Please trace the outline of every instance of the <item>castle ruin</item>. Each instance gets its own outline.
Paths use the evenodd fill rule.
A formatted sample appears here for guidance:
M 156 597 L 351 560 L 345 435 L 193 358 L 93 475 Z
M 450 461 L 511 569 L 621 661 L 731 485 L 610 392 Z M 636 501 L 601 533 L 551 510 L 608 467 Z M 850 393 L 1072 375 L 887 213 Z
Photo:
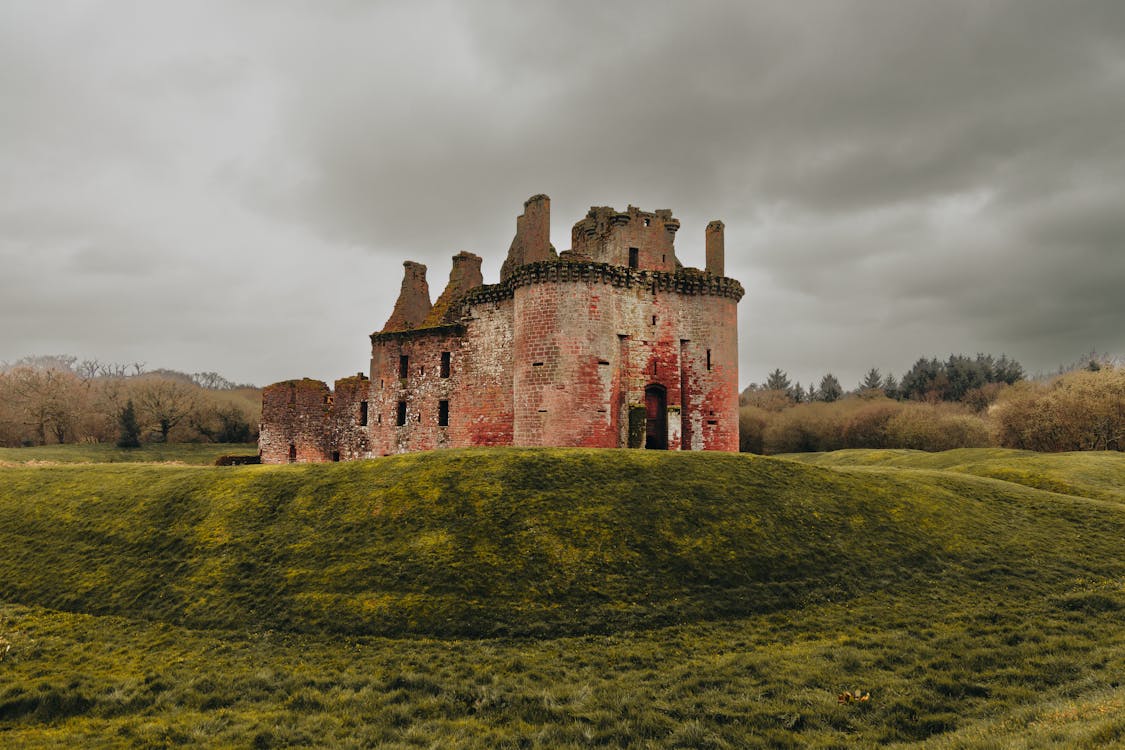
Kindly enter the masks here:
M 538 194 L 526 202 L 497 284 L 483 284 L 480 257 L 464 251 L 454 256 L 449 282 L 432 304 L 424 265 L 407 260 L 398 300 L 384 328 L 372 334 L 370 371 L 336 381 L 331 391 L 324 382 L 306 379 L 280 382 L 264 388 L 259 446 L 263 463 L 348 460 L 445 447 L 490 446 L 565 446 L 738 451 L 737 304 L 744 292 L 738 281 L 724 276 L 724 226 L 715 220 L 705 229 L 705 270 L 684 268 L 675 256 L 674 239 L 680 225 L 669 210 L 594 208 L 572 228 L 572 249 L 558 253 L 550 242 L 550 199 Z

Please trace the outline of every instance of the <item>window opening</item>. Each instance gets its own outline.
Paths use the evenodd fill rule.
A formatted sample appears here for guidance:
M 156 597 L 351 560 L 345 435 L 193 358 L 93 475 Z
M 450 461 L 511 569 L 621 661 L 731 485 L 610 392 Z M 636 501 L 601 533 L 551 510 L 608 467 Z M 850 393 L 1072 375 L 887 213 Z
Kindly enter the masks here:
M 404 378 L 408 377 L 409 361 L 409 356 L 404 354 L 400 355 L 399 370 L 399 377 Z
M 334 462 L 339 462 L 340 460 L 340 453 L 337 449 L 337 451 L 333 451 L 331 455 L 331 460 Z
M 706 353 L 706 369 L 711 372 L 712 369 L 712 359 L 711 350 L 707 348 Z
M 406 401 L 399 401 L 397 404 L 396 425 L 401 427 L 405 425 L 406 421 Z
M 359 426 L 367 426 L 368 422 L 368 401 L 365 400 L 360 402 L 359 419 Z
M 639 267 L 639 248 L 629 248 L 629 268 L 635 269 Z
M 439 400 L 438 417 L 438 425 L 443 427 L 448 426 L 449 416 L 449 400 Z
M 451 353 L 447 351 L 441 353 L 440 378 L 449 378 L 451 369 Z
M 295 463 L 297 458 L 297 451 L 295 443 L 290 443 L 288 453 L 288 463 Z

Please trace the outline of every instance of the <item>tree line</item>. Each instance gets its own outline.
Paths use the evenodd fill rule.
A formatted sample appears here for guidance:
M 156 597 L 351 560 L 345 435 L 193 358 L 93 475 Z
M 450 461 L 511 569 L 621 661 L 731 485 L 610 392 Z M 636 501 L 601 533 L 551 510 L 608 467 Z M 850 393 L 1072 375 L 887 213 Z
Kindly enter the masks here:
M 852 391 L 845 391 L 837 378 L 829 372 L 816 384 L 791 383 L 785 372 L 775 368 L 761 385 L 752 384 L 740 395 L 740 449 L 747 452 L 776 453 L 835 450 L 842 448 L 909 448 L 935 451 L 954 448 L 996 446 L 1048 451 L 1089 450 L 1125 450 L 1125 370 L 1114 359 L 1095 354 L 1049 378 L 1027 380 L 1021 364 L 1003 355 L 951 355 L 948 359 L 920 358 L 899 380 L 872 367 Z
M 133 424 L 137 442 L 248 442 L 256 439 L 260 414 L 260 390 L 251 385 L 234 383 L 211 371 L 191 374 L 162 369 L 147 370 L 143 362 L 124 364 L 85 360 L 69 355 L 30 357 L 0 366 L 0 445 L 10 446 L 84 442 L 113 442 L 122 439 L 126 415 Z

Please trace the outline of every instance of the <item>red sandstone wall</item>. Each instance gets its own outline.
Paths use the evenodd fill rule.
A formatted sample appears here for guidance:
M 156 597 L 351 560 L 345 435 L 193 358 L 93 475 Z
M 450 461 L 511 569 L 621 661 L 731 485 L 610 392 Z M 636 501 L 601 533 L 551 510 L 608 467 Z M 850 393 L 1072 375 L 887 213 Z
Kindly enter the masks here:
M 736 301 L 730 297 L 661 288 L 653 274 L 635 271 L 623 284 L 620 273 L 615 279 L 583 273 L 579 264 L 566 269 L 544 268 L 540 278 L 515 288 L 513 362 L 514 444 L 607 447 L 628 447 L 629 410 L 645 405 L 645 387 L 662 385 L 667 396 L 668 449 L 737 450 L 737 366 Z
M 466 312 L 471 318 L 462 345 L 462 361 L 457 400 L 450 405 L 456 407 L 451 415 L 455 446 L 500 446 L 513 445 L 513 301 L 510 297 L 505 299 L 475 303 Z
M 290 445 L 294 446 L 296 463 L 329 461 L 329 453 L 325 450 L 326 433 L 331 405 L 331 392 L 324 382 L 308 379 L 279 382 L 263 389 L 263 405 L 259 444 L 262 463 L 286 463 L 290 461 Z
M 613 288 L 597 281 L 579 282 L 542 282 L 516 288 L 514 296 L 513 376 L 514 444 L 524 446 L 561 446 L 614 447 L 618 446 L 620 389 L 620 347 L 614 323 Z
M 732 298 L 704 295 L 684 298 L 681 311 L 682 337 L 687 340 L 682 346 L 685 364 L 685 405 L 682 430 L 690 436 L 690 449 L 738 451 L 738 401 L 737 302 Z M 707 349 L 711 351 L 709 371 L 707 365 Z
M 459 377 L 452 376 L 460 370 L 460 339 L 454 326 L 420 330 L 416 333 L 373 343 L 371 379 L 372 405 L 370 432 L 371 448 L 376 456 L 410 451 L 429 450 L 450 445 L 449 427 L 438 427 L 439 400 L 452 400 Z M 448 350 L 451 355 L 450 378 L 440 378 L 441 353 Z M 406 402 L 406 420 L 402 426 L 397 425 L 399 401 Z M 404 354 L 408 359 L 406 377 L 401 377 L 400 358 Z
M 371 418 L 370 382 L 364 374 L 357 375 L 335 381 L 333 404 L 329 414 L 326 447 L 332 460 L 351 460 L 371 457 L 371 451 L 369 443 L 369 425 L 362 424 L 363 412 L 363 404 L 367 403 L 367 417 L 369 423 Z
M 512 444 L 511 299 L 479 303 L 469 310 L 472 320 L 467 329 L 457 326 L 444 326 L 391 337 L 376 337 L 372 344 L 370 446 L 374 455 L 452 447 L 507 445 Z M 440 403 L 448 400 L 448 426 L 439 425 Z M 398 404 L 401 400 L 406 403 L 406 424 L 397 426 Z M 442 377 L 442 352 L 450 352 L 449 378 Z M 408 376 L 400 378 L 400 358 L 403 354 L 408 357 Z

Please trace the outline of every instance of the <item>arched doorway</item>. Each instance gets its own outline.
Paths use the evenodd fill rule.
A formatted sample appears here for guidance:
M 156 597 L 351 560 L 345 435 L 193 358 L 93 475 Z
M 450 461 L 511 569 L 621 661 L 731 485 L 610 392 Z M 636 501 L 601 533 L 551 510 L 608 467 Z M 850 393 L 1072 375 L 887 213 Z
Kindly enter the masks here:
M 666 450 L 668 446 L 667 431 L 666 387 L 653 383 L 645 388 L 646 424 L 646 432 L 645 449 Z

